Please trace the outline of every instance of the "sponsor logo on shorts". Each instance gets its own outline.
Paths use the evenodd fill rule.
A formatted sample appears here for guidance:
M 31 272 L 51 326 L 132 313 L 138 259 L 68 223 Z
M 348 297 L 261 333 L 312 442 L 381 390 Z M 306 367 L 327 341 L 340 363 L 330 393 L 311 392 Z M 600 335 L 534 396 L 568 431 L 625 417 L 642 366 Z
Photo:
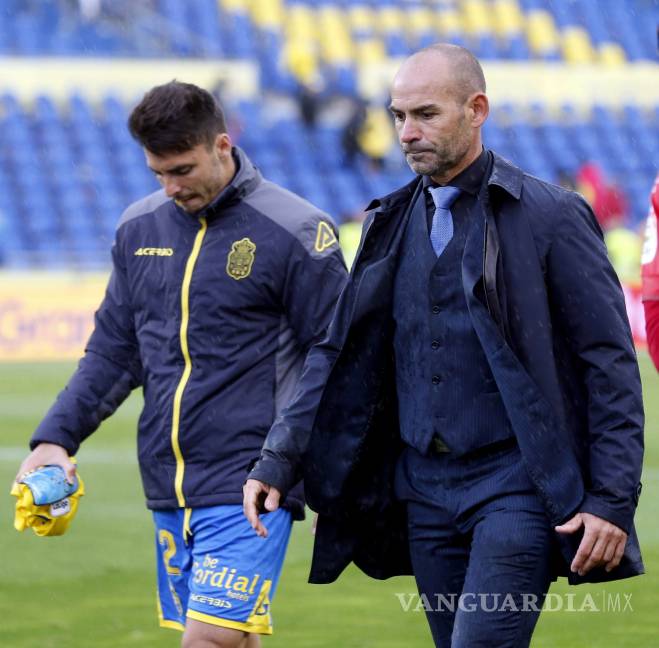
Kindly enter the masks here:
M 233 608 L 232 604 L 228 601 L 207 596 L 193 593 L 190 597 L 191 600 L 197 602 L 220 608 Z
M 246 576 L 237 573 L 237 569 L 219 565 L 219 560 L 207 554 L 201 564 L 195 562 L 193 566 L 193 575 L 194 583 L 198 585 L 207 585 L 219 589 L 223 589 L 228 597 L 246 601 L 256 592 L 261 580 L 261 574 Z

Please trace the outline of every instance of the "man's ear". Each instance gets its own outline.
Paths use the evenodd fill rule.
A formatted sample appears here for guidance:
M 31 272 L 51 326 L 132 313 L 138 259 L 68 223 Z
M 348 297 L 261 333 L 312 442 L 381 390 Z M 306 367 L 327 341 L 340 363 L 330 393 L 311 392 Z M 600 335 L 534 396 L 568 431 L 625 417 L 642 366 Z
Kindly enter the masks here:
M 472 127 L 481 127 L 486 120 L 489 114 L 489 101 L 485 93 L 475 93 L 469 98 L 468 103 L 469 116 Z
M 220 133 L 215 137 L 214 148 L 218 153 L 220 157 L 225 157 L 230 154 L 233 146 L 231 139 L 228 133 Z

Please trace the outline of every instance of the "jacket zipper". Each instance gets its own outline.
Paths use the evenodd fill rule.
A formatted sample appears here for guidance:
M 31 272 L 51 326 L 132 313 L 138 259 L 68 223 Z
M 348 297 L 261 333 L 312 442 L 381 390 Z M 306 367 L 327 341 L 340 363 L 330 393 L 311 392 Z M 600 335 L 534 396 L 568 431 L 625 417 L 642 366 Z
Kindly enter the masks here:
M 185 508 L 186 504 L 183 492 L 183 484 L 185 465 L 179 442 L 181 403 L 183 394 L 192 370 L 192 364 L 189 352 L 188 343 L 189 301 L 189 292 L 193 272 L 207 228 L 207 221 L 203 216 L 200 220 L 200 228 L 195 238 L 192 250 L 186 264 L 181 291 L 181 322 L 179 335 L 182 355 L 184 360 L 184 369 L 174 395 L 171 436 L 171 443 L 176 461 L 176 469 L 174 486 L 179 507 Z

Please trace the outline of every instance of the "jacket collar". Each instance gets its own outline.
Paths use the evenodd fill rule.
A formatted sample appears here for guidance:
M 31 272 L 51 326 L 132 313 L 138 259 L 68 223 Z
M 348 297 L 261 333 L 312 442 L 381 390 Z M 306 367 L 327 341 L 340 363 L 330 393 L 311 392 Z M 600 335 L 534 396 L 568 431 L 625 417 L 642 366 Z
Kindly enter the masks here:
M 488 186 L 494 185 L 500 187 L 517 200 L 520 198 L 524 174 L 522 170 L 492 150 L 493 158 L 493 163 L 492 170 L 488 182 Z
M 374 210 L 385 212 L 393 209 L 401 205 L 406 205 L 410 199 L 414 194 L 417 187 L 422 178 L 421 176 L 416 176 L 412 181 L 395 191 L 380 198 L 373 199 L 366 208 L 367 212 Z
M 496 186 L 500 187 L 516 199 L 520 198 L 524 174 L 522 170 L 492 150 L 493 158 L 492 170 L 488 182 L 488 186 Z M 393 209 L 408 200 L 414 193 L 418 183 L 423 181 L 423 176 L 416 176 L 411 182 L 399 189 L 383 197 L 373 199 L 365 211 L 377 210 L 385 212 Z
M 234 160 L 236 164 L 236 173 L 230 182 L 210 204 L 204 210 L 206 216 L 211 218 L 218 214 L 221 210 L 230 204 L 243 199 L 255 189 L 258 184 L 263 180 L 260 172 L 253 164 L 241 148 L 234 146 L 232 152 Z
M 204 217 L 211 219 L 216 217 L 229 205 L 244 199 L 247 195 L 253 192 L 257 185 L 261 183 L 263 179 L 261 174 L 241 148 L 234 146 L 232 152 L 236 167 L 236 171 L 231 181 L 216 197 L 210 204 L 193 215 L 194 219 Z M 191 215 L 175 204 L 177 210 L 189 219 Z

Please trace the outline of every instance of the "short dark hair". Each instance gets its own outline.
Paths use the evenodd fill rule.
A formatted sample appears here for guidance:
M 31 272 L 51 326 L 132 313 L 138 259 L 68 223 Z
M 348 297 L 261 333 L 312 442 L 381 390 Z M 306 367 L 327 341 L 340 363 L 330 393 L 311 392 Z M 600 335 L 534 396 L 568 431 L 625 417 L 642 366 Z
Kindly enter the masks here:
M 155 87 L 148 91 L 129 116 L 128 125 L 131 135 L 148 151 L 157 155 L 185 152 L 202 143 L 210 147 L 218 134 L 227 132 L 223 110 L 209 92 L 193 84 L 174 81 Z

